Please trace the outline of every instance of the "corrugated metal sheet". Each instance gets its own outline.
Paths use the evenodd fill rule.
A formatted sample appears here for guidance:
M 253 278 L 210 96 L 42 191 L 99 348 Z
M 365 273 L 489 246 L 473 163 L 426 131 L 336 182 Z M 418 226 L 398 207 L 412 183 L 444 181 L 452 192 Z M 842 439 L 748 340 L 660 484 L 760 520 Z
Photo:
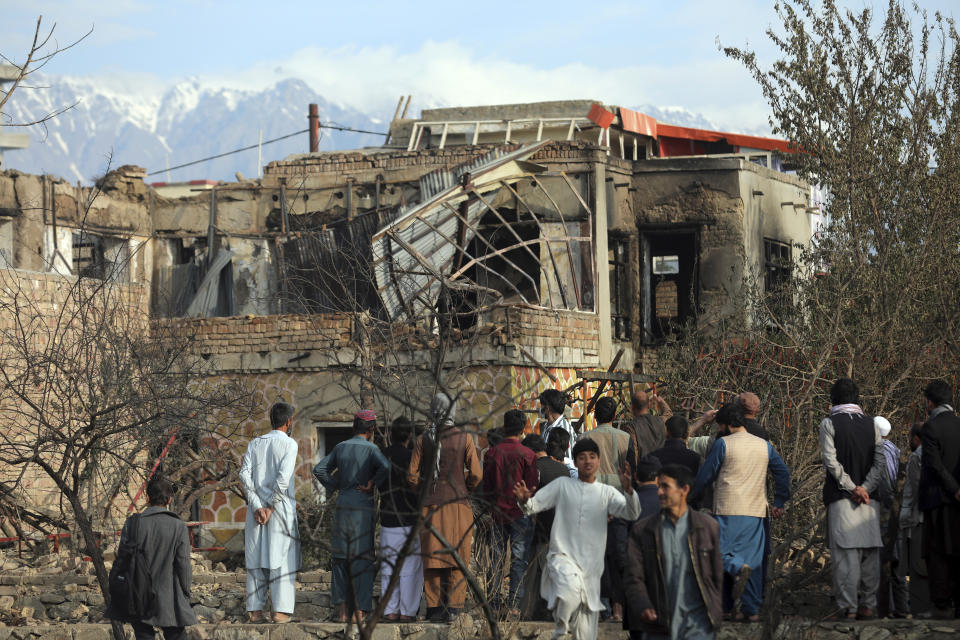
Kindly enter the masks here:
M 342 220 L 316 231 L 302 232 L 296 237 L 283 242 L 281 246 L 284 293 L 282 302 L 284 311 L 290 313 L 314 313 L 367 310 L 378 316 L 382 313 L 380 300 L 373 286 L 370 271 L 371 253 L 371 239 L 383 224 L 392 221 L 399 212 L 382 210 L 363 214 L 351 220 Z
M 435 307 L 444 277 L 449 273 L 459 250 L 469 244 L 473 234 L 467 227 L 461 228 L 457 212 L 462 203 L 468 202 L 464 218 L 472 225 L 478 221 L 485 208 L 461 183 L 465 174 L 470 174 L 470 181 L 482 184 L 474 188 L 480 193 L 500 188 L 498 181 L 482 186 L 483 178 L 496 176 L 497 180 L 514 182 L 530 174 L 515 163 L 529 158 L 550 142 L 543 141 L 520 148 L 501 148 L 452 170 L 436 171 L 421 177 L 421 202 L 408 208 L 372 237 L 371 248 L 377 291 L 389 317 L 394 320 L 405 313 L 417 318 L 423 310 Z
M 484 167 L 492 164 L 505 157 L 519 150 L 512 146 L 497 148 L 468 162 L 451 169 L 439 169 L 424 175 L 420 179 L 420 203 L 425 203 L 439 194 L 455 186 L 465 174 L 474 173 Z

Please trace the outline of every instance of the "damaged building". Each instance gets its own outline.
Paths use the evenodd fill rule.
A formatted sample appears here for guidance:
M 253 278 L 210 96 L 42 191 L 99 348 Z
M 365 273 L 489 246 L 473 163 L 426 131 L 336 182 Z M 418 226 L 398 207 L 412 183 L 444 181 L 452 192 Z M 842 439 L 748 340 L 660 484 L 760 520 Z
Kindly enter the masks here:
M 152 321 L 191 339 L 192 348 L 208 360 L 209 376 L 241 377 L 268 403 L 281 397 L 299 407 L 296 425 L 302 476 L 335 444 L 349 435 L 350 416 L 362 403 L 372 402 L 385 418 L 394 418 L 407 410 L 389 394 L 371 395 L 370 359 L 387 350 L 404 352 L 403 363 L 436 357 L 438 343 L 446 345 L 439 364 L 462 399 L 460 418 L 488 428 L 506 408 L 536 409 L 538 394 L 547 388 L 575 389 L 574 417 L 579 416 L 599 383 L 582 380 L 584 372 L 614 368 L 639 383 L 654 373 L 657 348 L 687 326 L 701 326 L 744 310 L 735 303 L 745 275 L 754 274 L 766 288 L 777 287 L 789 276 L 795 257 L 810 241 L 819 211 L 811 206 L 811 187 L 789 172 L 790 151 L 784 141 L 667 125 L 637 112 L 590 100 L 424 110 L 418 119 L 394 119 L 383 147 L 297 155 L 267 164 L 262 179 L 198 186 L 177 198 L 145 184 L 143 171 L 125 167 L 107 176 L 88 213 L 83 206 L 90 189 L 10 171 L 0 176 L 0 253 L 12 269 L 97 278 L 109 276 L 149 286 Z M 244 504 L 226 492 L 204 504 L 201 520 L 242 524 Z M 436 380 L 412 378 L 388 383 L 427 398 Z M 390 327 L 388 338 L 373 339 L 373 325 Z M 263 420 L 245 426 L 249 436 L 263 430 Z

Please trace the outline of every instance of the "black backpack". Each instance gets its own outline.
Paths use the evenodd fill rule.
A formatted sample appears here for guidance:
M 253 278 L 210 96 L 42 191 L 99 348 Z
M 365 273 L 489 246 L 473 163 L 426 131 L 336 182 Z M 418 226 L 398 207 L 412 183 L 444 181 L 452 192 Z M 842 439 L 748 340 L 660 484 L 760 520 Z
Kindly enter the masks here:
M 130 516 L 130 524 L 127 538 L 119 545 L 116 557 L 109 575 L 109 588 L 111 600 L 111 610 L 128 620 L 137 621 L 149 618 L 155 615 L 157 610 L 157 598 L 144 552 L 138 537 L 141 514 Z

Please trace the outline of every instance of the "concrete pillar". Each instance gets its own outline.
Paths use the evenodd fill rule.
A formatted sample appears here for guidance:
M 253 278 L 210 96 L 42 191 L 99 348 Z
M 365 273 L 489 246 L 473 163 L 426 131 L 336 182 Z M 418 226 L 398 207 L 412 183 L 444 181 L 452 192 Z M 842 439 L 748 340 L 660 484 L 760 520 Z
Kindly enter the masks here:
M 608 220 L 607 211 L 605 161 L 594 162 L 593 182 L 594 244 L 594 262 L 596 269 L 595 299 L 599 325 L 599 367 L 604 368 L 609 366 L 613 357 L 611 317 L 611 303 L 608 261 Z

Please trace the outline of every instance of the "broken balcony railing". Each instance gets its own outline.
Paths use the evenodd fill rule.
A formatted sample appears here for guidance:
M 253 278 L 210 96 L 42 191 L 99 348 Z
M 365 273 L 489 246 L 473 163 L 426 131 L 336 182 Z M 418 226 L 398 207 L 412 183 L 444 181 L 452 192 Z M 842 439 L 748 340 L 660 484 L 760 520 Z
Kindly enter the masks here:
M 593 213 L 581 191 L 582 176 L 552 170 L 529 159 L 549 145 L 549 140 L 517 148 L 503 147 L 455 169 L 436 171 L 421 178 L 421 201 L 405 210 L 372 237 L 373 275 L 388 318 L 417 320 L 429 309 L 437 309 L 443 290 L 459 292 L 454 303 L 462 308 L 451 311 L 468 314 L 502 303 L 518 303 L 545 308 L 593 310 L 594 259 L 592 229 Z

